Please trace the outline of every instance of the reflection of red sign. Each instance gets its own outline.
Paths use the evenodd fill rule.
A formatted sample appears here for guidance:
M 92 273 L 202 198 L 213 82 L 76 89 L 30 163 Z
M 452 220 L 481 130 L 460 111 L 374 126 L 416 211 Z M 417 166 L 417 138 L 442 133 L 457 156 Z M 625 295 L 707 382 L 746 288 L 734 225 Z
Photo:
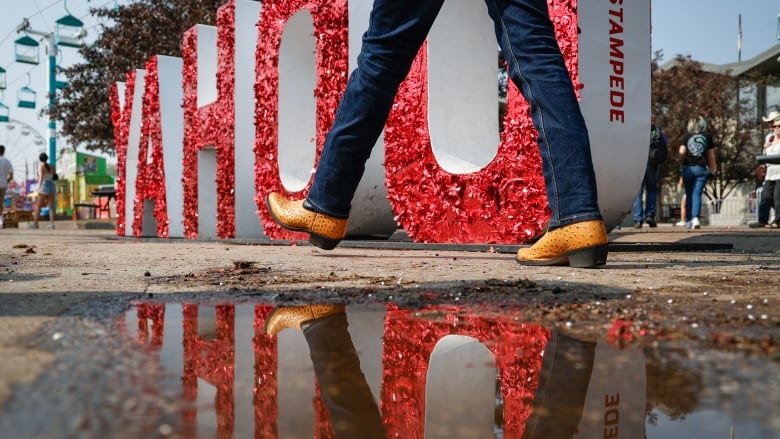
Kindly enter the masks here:
M 538 382 L 544 350 L 550 336 L 550 331 L 539 326 L 509 321 L 498 322 L 479 317 L 470 316 L 461 309 L 453 307 L 438 309 L 445 313 L 436 321 L 415 317 L 419 310 L 403 310 L 391 307 L 387 314 L 384 333 L 383 376 L 381 406 L 388 437 L 423 438 L 425 423 L 425 393 L 427 369 L 431 354 L 437 342 L 447 335 L 463 335 L 473 337 L 485 345 L 494 354 L 504 401 L 504 438 L 522 438 L 526 422 L 531 412 L 531 405 Z
M 266 335 L 263 330 L 266 319 L 272 310 L 271 306 L 256 306 L 255 311 L 254 323 L 255 333 L 253 340 L 253 345 L 255 356 L 255 363 L 254 367 L 255 381 L 253 405 L 254 409 L 255 439 L 275 439 L 277 435 L 277 428 L 276 421 L 278 414 L 277 391 L 277 377 L 278 361 L 276 340 L 275 336 Z
M 383 374 L 380 399 L 383 421 L 389 437 L 422 438 L 424 433 L 426 377 L 431 354 L 439 341 L 447 335 L 462 335 L 472 337 L 486 346 L 495 358 L 503 399 L 504 438 L 522 438 L 537 386 L 544 351 L 550 337 L 550 329 L 509 319 L 490 319 L 468 315 L 468 310 L 455 307 L 434 307 L 426 310 L 437 312 L 439 318 L 433 320 L 416 316 L 420 310 L 404 310 L 390 305 L 384 323 Z M 235 422 L 234 377 L 235 357 L 235 307 L 231 305 L 216 306 L 216 330 L 212 339 L 205 339 L 198 331 L 198 305 L 183 305 L 183 325 L 184 369 L 182 373 L 183 398 L 193 402 L 197 400 L 199 378 L 213 385 L 217 392 L 215 403 L 219 438 L 233 437 Z M 255 439 L 277 439 L 278 395 L 278 361 L 276 337 L 264 334 L 265 321 L 273 308 L 269 306 L 256 306 L 254 316 L 254 411 Z M 140 342 L 160 348 L 162 341 L 165 304 L 136 304 Z M 328 413 L 317 388 L 314 402 L 315 422 L 315 438 L 322 439 L 334 437 Z M 197 437 L 197 408 L 189 408 L 184 413 L 185 437 Z
M 186 400 L 195 401 L 197 397 L 197 381 L 200 377 L 215 387 L 217 392 L 215 404 L 217 409 L 217 438 L 231 438 L 234 428 L 234 389 L 235 337 L 234 306 L 216 306 L 216 335 L 214 340 L 205 340 L 198 335 L 198 305 L 183 305 L 184 322 L 183 341 L 184 352 L 183 395 Z M 187 409 L 184 415 L 185 425 L 189 433 L 195 433 L 195 421 L 197 413 L 195 408 Z

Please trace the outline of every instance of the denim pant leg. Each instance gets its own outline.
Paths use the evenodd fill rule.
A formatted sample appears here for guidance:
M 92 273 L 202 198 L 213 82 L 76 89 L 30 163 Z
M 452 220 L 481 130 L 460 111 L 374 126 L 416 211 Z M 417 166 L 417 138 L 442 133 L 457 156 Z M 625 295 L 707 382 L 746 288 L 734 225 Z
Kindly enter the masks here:
M 694 186 L 693 195 L 694 196 L 692 206 L 692 217 L 700 218 L 701 214 L 703 199 L 703 194 L 707 179 L 706 168 L 700 166 L 701 170 L 701 174 L 697 175 Z
M 757 213 L 757 220 L 762 223 L 765 224 L 769 223 L 770 212 L 773 205 L 774 182 L 765 179 L 762 189 Z
M 548 201 L 552 212 L 549 224 L 550 228 L 590 219 L 601 219 L 596 188 L 596 181 L 587 129 L 549 17 L 547 0 L 486 0 L 489 13 L 495 24 L 495 33 L 509 68 L 509 76 L 530 104 L 533 123 L 539 135 L 537 140 L 543 167 Z
M 645 191 L 645 187 L 647 178 L 647 174 L 646 173 L 641 184 L 633 205 L 632 210 L 634 220 L 638 223 L 644 220 L 643 196 Z
M 705 167 L 701 166 L 684 166 L 682 175 L 686 193 L 686 206 L 687 212 L 686 221 L 689 221 L 693 218 L 700 218 L 701 213 L 702 197 L 707 178 L 707 171 Z
M 639 192 L 636 197 L 633 204 L 632 211 L 634 220 L 638 223 L 643 221 L 644 217 L 643 200 L 644 186 L 644 182 L 641 187 Z
M 351 207 L 351 201 L 365 170 L 365 164 L 385 124 L 401 82 L 405 79 L 413 61 L 443 3 L 443 0 L 374 0 L 367 32 L 363 35 L 361 52 L 358 57 L 356 70 L 352 73 L 338 106 L 333 125 L 327 136 L 311 189 L 307 197 L 308 202 L 321 212 L 340 218 L 348 218 Z
M 656 214 L 656 209 L 658 186 L 660 175 L 660 167 L 653 165 L 648 165 L 646 170 L 644 187 L 646 191 L 645 210 L 645 218 L 655 218 Z

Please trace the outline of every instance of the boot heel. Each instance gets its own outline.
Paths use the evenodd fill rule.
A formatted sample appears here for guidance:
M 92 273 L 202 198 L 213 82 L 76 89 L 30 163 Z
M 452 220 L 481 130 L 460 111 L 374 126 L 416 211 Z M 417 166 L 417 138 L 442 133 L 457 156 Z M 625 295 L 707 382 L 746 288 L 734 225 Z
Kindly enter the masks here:
M 574 268 L 588 268 L 605 265 L 606 263 L 608 252 L 608 245 L 602 245 L 584 248 L 572 252 L 568 255 L 569 261 L 569 265 Z
M 328 238 L 313 234 L 310 234 L 309 242 L 319 248 L 326 250 L 332 250 L 338 245 L 341 240 L 339 239 L 334 239 Z

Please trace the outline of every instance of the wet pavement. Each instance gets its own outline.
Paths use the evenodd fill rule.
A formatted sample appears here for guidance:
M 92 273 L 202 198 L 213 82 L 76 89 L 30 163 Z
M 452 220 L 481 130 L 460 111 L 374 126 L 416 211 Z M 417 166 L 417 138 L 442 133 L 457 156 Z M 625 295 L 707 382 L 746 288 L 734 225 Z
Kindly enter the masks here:
M 520 266 L 512 263 L 509 246 L 423 246 L 357 241 L 329 253 L 308 247 L 254 243 L 124 239 L 102 231 L 60 228 L 54 231 L 0 230 L 0 357 L 0 437 L 29 438 L 175 437 L 180 438 L 317 438 L 340 437 L 458 438 L 642 438 L 780 438 L 780 322 L 779 233 L 726 229 L 689 233 L 672 229 L 610 234 L 613 250 L 607 268 L 596 270 Z M 315 304 L 333 312 L 297 328 L 267 334 L 266 321 Z

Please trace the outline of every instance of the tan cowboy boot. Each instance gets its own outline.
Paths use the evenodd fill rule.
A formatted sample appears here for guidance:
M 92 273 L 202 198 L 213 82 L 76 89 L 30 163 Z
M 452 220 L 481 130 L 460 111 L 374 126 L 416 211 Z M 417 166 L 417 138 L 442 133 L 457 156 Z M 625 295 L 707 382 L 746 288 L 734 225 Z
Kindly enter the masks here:
M 336 247 L 344 237 L 346 232 L 347 220 L 333 217 L 308 209 L 304 200 L 291 201 L 272 191 L 266 198 L 266 204 L 269 212 L 274 220 L 281 226 L 288 230 L 309 233 L 310 237 L 309 241 L 314 245 L 325 250 L 330 250 Z
M 345 304 L 314 304 L 309 305 L 282 307 L 275 308 L 266 319 L 265 330 L 267 335 L 275 335 L 284 329 L 291 328 L 302 330 L 302 325 L 307 324 L 315 320 L 334 315 L 345 313 Z
M 586 268 L 605 265 L 608 251 L 608 238 L 605 226 L 601 220 L 591 220 L 565 225 L 549 231 L 540 239 L 530 247 L 518 249 L 516 260 L 520 263 L 526 265 L 568 265 L 578 268 Z

